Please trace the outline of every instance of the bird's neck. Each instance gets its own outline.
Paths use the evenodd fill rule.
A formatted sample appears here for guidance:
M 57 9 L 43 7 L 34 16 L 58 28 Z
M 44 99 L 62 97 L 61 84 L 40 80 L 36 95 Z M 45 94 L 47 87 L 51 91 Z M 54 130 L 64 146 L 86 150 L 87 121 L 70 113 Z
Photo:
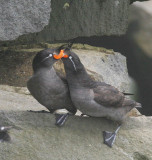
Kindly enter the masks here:
M 84 65 L 82 68 L 76 71 L 66 71 L 66 75 L 68 83 L 70 87 L 76 86 L 79 87 L 77 86 L 81 87 L 85 87 L 86 85 L 91 83 L 92 81 L 91 77 L 89 76 L 85 68 L 84 69 Z
M 41 74 L 45 73 L 44 74 L 53 70 L 54 70 L 53 66 L 48 66 L 50 67 L 40 67 L 32 71 L 34 71 L 34 75 L 35 74 L 43 73 Z

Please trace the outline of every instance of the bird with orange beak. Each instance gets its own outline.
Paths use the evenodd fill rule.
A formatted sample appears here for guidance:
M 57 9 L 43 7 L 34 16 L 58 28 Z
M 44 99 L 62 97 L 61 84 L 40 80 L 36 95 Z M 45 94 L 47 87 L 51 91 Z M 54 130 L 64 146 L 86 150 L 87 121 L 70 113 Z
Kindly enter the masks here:
M 82 112 L 84 114 L 93 117 L 106 117 L 114 121 L 118 121 L 120 124 L 124 120 L 128 112 L 134 108 L 135 107 L 141 107 L 141 104 L 136 102 L 133 100 L 127 98 L 126 95 L 129 95 L 129 93 L 123 93 L 121 92 L 116 88 L 110 85 L 103 82 L 99 82 L 92 80 L 92 79 L 88 74 L 85 68 L 77 54 L 71 51 L 70 47 L 64 50 L 64 55 L 62 59 L 64 66 L 71 97 L 71 99 L 76 108 Z M 116 134 L 120 128 L 120 125 L 116 130 L 116 131 L 112 133 L 113 132 L 104 131 L 103 133 L 104 139 L 104 143 L 107 144 L 111 148 L 116 138 Z
M 29 90 L 32 95 L 38 102 L 44 106 L 52 113 L 57 110 L 60 109 L 67 109 L 70 113 L 75 114 L 77 110 L 76 109 L 71 100 L 69 91 L 68 84 L 65 77 L 62 77 L 59 73 L 54 70 L 53 64 L 55 63 L 64 56 L 64 51 L 62 50 L 62 46 L 55 49 L 46 49 L 41 51 L 37 53 L 33 60 L 33 65 L 32 63 L 33 69 L 33 73 L 32 77 L 28 80 L 27 85 L 28 90 Z M 67 118 L 69 114 L 69 113 L 61 115 L 58 115 L 56 119 L 56 125 L 61 126 L 63 125 Z M 65 57 L 66 59 L 66 54 Z

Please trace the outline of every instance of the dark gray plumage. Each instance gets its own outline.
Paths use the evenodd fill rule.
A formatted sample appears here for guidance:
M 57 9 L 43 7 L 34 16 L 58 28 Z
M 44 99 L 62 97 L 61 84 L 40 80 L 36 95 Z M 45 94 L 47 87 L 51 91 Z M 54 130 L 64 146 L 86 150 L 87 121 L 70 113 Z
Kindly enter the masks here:
M 141 104 L 138 103 L 125 97 L 125 95 L 119 91 L 114 87 L 103 82 L 101 82 L 93 81 L 87 73 L 85 69 L 78 56 L 73 52 L 68 49 L 63 52 L 69 56 L 69 58 L 62 58 L 64 65 L 65 70 L 68 83 L 72 100 L 76 108 L 78 109 L 84 114 L 95 117 L 107 117 L 113 120 L 120 121 L 122 121 L 125 117 L 128 112 L 135 107 L 141 107 Z M 113 144 L 113 142 L 111 142 L 111 137 L 109 146 Z M 116 138 L 114 137 L 113 141 Z
M 59 53 L 58 49 L 47 49 L 42 51 L 41 51 L 38 53 L 37 54 L 33 60 L 33 72 L 34 70 L 33 76 L 29 79 L 27 83 L 27 87 L 32 95 L 37 101 L 48 109 L 51 113 L 58 109 L 66 109 L 73 114 L 77 113 L 76 112 L 76 109 L 73 104 L 70 98 L 70 95 L 68 87 L 66 80 L 57 73 L 54 69 L 53 64 L 57 61 L 53 56 L 54 54 L 58 54 Z M 65 118 L 67 118 L 67 115 L 65 115 Z
M 10 138 L 8 131 L 13 127 L 11 126 L 0 126 L 0 142 L 10 142 L 11 140 L 11 136 Z

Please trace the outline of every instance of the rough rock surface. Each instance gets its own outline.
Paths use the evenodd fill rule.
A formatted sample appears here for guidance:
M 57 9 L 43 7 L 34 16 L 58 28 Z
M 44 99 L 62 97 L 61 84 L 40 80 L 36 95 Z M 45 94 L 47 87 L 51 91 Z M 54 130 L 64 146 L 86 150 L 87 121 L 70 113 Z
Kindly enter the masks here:
M 11 1 L 7 0 L 1 0 L 0 5 L 0 41 L 11 40 L 13 40 L 17 38 L 18 36 L 29 33 L 37 32 L 41 31 L 44 27 L 45 26 L 49 23 L 51 7 L 51 0 L 15 0 Z
M 136 84 L 137 84 L 138 90 L 136 89 L 136 100 L 140 102 L 143 106 L 143 108 L 139 110 L 143 114 L 148 116 L 152 115 L 152 60 L 152 0 L 148 0 L 150 1 L 142 2 L 136 2 L 131 5 L 130 6 L 130 20 L 127 33 L 123 36 L 107 36 L 83 38 L 77 38 L 76 41 L 78 43 L 86 43 L 90 45 L 108 48 L 112 48 L 113 50 L 118 52 L 126 56 L 127 58 L 127 63 L 129 75 L 134 79 Z
M 143 51 L 147 56 L 152 58 L 152 38 L 151 40 L 152 34 L 152 0 L 150 0 L 146 2 L 135 2 L 132 6 L 131 4 L 130 11 L 130 25 L 128 33 L 128 37 L 133 41 L 135 41 L 137 44 Z
M 107 53 L 101 54 L 101 52 L 100 51 L 96 51 L 80 50 L 82 51 L 77 50 L 73 50 L 80 58 L 85 67 L 91 71 L 95 72 L 96 73 L 100 75 L 98 76 L 95 75 L 95 77 L 99 78 L 100 81 L 103 81 L 114 86 L 122 91 L 127 91 L 129 87 L 129 81 L 127 69 L 126 64 L 126 58 L 119 53 L 113 52 L 106 54 Z
M 129 87 L 128 76 L 126 64 L 126 58 L 120 54 L 103 48 L 92 47 L 87 45 L 80 45 L 76 44 L 72 48 L 77 48 L 72 50 L 77 53 L 85 67 L 88 69 L 88 73 L 97 80 L 104 81 L 118 88 L 122 91 L 126 91 L 127 92 Z M 31 50 L 29 49 L 22 49 L 16 50 L 18 49 L 6 50 L 4 48 L 4 53 L 0 55 L 4 58 L 0 60 L 1 69 L 0 67 L 0 84 L 6 84 L 20 86 L 26 86 L 26 83 L 29 78 L 32 74 L 32 60 L 36 53 L 44 48 L 32 48 Z M 61 70 L 59 71 L 64 72 L 64 68 L 62 63 L 60 61 L 55 65 L 56 69 Z M 55 47 L 60 45 L 62 44 L 52 45 L 48 45 L 49 48 Z
M 17 40 L 17 43 L 27 43 L 40 42 L 44 41 L 44 42 L 60 40 L 66 40 L 74 38 L 81 36 L 85 36 L 87 37 L 95 35 L 97 36 L 104 35 L 118 35 L 125 34 L 127 28 L 128 22 L 129 0 L 113 0 L 115 1 L 107 0 L 98 0 L 94 1 L 90 0 L 51 0 L 51 6 L 52 10 L 50 14 L 50 18 L 49 25 L 44 28 L 41 32 L 22 36 Z M 34 17 L 36 12 L 41 10 L 43 11 L 37 14 L 42 16 L 40 17 L 43 18 L 46 23 L 45 18 L 41 15 L 44 11 L 44 17 L 48 13 L 50 5 L 50 0 L 42 2 L 37 3 L 35 7 L 34 4 L 37 1 L 33 1 L 33 4 L 27 4 L 27 1 L 22 1 L 16 6 L 20 7 L 20 4 L 23 4 L 22 10 L 24 6 L 26 14 L 26 20 L 32 24 L 26 23 L 29 28 L 36 28 L 34 31 L 36 32 L 39 25 L 40 24 L 35 21 L 39 21 Z M 17 16 L 15 18 L 17 22 L 17 26 L 15 31 L 17 32 L 23 28 L 25 34 L 25 26 L 19 25 L 19 17 Z M 17 7 L 11 6 L 12 10 Z M 5 21 L 9 20 L 9 17 L 5 17 L 7 18 Z M 7 30 L 13 28 L 9 26 Z M 18 15 L 21 13 L 14 12 Z M 45 14 L 44 10 L 47 6 Z M 34 14 L 32 10 L 35 10 Z M 41 25 L 41 19 L 39 19 Z M 45 5 L 42 3 L 46 2 Z M 4 18 L 3 14 L 2 15 Z M 24 16 L 23 19 L 24 21 Z
M 106 130 L 113 131 L 117 125 L 109 120 L 102 118 L 91 118 L 74 116 L 69 118 L 64 127 L 59 128 L 54 125 L 55 120 L 55 116 L 48 113 L 34 113 L 28 112 L 25 110 L 32 109 L 38 110 L 44 108 L 38 104 L 31 96 L 24 94 L 24 89 L 21 95 L 21 93 L 14 92 L 15 88 L 12 87 L 0 86 L 0 125 L 10 125 L 14 127 L 8 132 L 11 138 L 11 142 L 9 143 L 4 142 L 0 144 L 0 160 L 44 160 L 50 159 L 57 160 L 102 160 L 100 159 L 109 160 L 115 159 L 118 160 L 152 160 L 152 144 L 151 146 L 152 138 L 152 129 L 151 125 L 152 121 L 152 117 L 139 116 L 137 117 L 130 117 L 126 120 L 118 134 L 113 148 L 110 148 L 103 144 L 102 131 Z
M 130 4 L 136 2 L 137 0 L 130 0 Z M 150 0 L 138 0 L 138 3 L 139 2 L 148 1 Z
M 128 59 L 130 64 L 128 67 L 129 67 L 130 75 L 135 79 L 138 84 L 139 87 L 140 101 L 143 105 L 144 106 L 141 110 L 142 114 L 144 114 L 148 116 L 152 115 L 152 80 L 152 74 L 151 70 L 152 66 L 152 19 L 152 0 L 145 2 L 135 2 L 130 8 L 130 22 L 128 31 L 126 37 L 128 41 L 130 44 L 129 49 L 130 47 L 131 53 L 130 50 L 127 54 Z

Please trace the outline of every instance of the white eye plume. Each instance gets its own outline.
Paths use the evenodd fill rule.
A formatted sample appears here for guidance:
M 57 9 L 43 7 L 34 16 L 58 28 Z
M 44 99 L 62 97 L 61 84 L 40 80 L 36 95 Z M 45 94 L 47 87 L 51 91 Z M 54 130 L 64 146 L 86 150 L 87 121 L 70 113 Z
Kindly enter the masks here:
M 77 71 L 76 66 L 73 60 L 72 61 L 72 56 L 69 56 L 69 58 L 72 63 L 75 70 L 76 71 Z
M 45 61 L 47 59 L 53 56 L 51 55 L 53 54 L 49 54 L 49 56 L 44 58 L 41 62 L 41 63 Z
M 52 57 L 52 53 L 51 55 L 50 53 L 48 57 Z

